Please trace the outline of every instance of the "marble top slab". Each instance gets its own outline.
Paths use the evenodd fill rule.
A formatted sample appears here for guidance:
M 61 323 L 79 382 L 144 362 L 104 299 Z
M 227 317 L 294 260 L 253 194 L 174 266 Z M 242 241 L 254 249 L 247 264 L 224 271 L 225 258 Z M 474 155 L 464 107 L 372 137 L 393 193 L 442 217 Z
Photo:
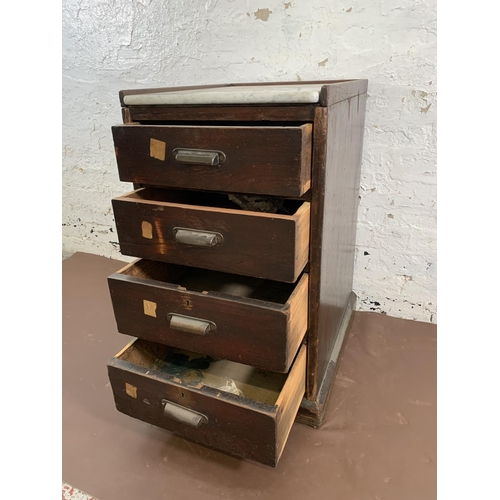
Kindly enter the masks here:
M 309 104 L 318 102 L 322 84 L 306 84 L 302 85 L 274 85 L 252 86 L 241 86 L 186 90 L 128 95 L 124 96 L 123 101 L 125 105 L 180 105 L 221 104 L 245 104 L 296 103 Z

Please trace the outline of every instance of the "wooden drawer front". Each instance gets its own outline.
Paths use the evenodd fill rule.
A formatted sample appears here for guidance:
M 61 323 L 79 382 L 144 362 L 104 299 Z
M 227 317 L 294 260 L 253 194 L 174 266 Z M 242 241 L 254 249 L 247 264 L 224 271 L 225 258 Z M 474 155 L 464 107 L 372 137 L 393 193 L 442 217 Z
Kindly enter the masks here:
M 108 281 L 116 320 L 119 332 L 150 341 L 188 349 L 218 358 L 223 358 L 275 372 L 287 372 L 307 331 L 308 305 L 308 274 L 303 274 L 297 285 L 245 277 L 146 260 L 142 260 L 125 267 L 109 277 Z
M 306 346 L 301 348 L 288 375 L 265 372 L 230 361 L 215 361 L 164 346 L 136 339 L 108 363 L 108 372 L 117 410 L 143 421 L 174 432 L 180 436 L 239 457 L 244 457 L 272 466 L 276 465 L 282 452 L 305 390 Z
M 271 214 L 242 210 L 222 194 L 144 188 L 113 200 L 114 215 L 122 254 L 155 260 L 286 282 L 295 282 L 308 261 L 310 206 L 308 202 L 287 200 L 291 215 Z
M 124 181 L 157 186 L 298 197 L 310 188 L 312 123 L 295 127 L 178 126 L 166 125 L 123 125 L 113 127 L 113 136 L 120 179 Z M 214 158 L 209 152 L 220 152 Z M 188 149 L 188 154 L 182 153 Z

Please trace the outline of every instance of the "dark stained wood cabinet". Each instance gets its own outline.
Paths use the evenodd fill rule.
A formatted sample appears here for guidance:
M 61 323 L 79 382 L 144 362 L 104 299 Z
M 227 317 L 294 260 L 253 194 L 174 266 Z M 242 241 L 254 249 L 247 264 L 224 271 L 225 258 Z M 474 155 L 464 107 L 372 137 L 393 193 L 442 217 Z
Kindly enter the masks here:
M 260 126 L 249 126 L 137 125 L 130 124 L 113 127 L 113 137 L 117 154 L 117 163 L 121 181 L 169 187 L 284 196 L 300 196 L 310 188 L 312 141 L 312 124 L 280 127 Z M 189 168 L 179 160 L 179 143 L 186 149 L 198 149 L 222 152 L 221 162 L 216 169 L 194 164 Z M 152 155 L 151 143 L 159 145 Z
M 295 282 L 309 260 L 310 203 L 306 201 L 286 201 L 289 214 L 274 214 L 243 210 L 229 200 L 227 195 L 219 194 L 151 188 L 140 188 L 132 193 L 116 198 L 112 201 L 121 252 L 125 255 L 151 259 L 280 281 Z M 215 234 L 214 245 L 184 244 L 181 239 L 190 235 L 202 237 Z
M 358 200 L 367 84 L 366 80 L 217 85 L 122 91 L 120 97 L 124 124 L 112 128 L 120 180 L 134 183 L 135 190 L 112 201 L 121 253 L 140 258 L 109 277 L 108 282 L 119 333 L 137 337 L 109 362 L 108 371 L 117 410 L 214 449 L 276 467 L 294 420 L 319 428 L 321 424 L 356 299 L 352 289 Z

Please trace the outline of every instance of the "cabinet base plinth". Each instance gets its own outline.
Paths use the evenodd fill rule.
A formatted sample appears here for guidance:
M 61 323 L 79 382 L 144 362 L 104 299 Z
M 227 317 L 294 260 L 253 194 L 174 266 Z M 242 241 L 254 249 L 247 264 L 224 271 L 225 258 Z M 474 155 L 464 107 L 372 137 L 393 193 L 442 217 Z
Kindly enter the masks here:
M 302 402 L 295 420 L 297 422 L 305 424 L 315 428 L 320 428 L 323 422 L 333 383 L 346 344 L 347 336 L 353 317 L 357 297 L 355 293 L 351 292 L 348 303 L 345 309 L 341 324 L 333 347 L 328 366 L 320 386 L 316 399 L 312 400 L 304 398 Z

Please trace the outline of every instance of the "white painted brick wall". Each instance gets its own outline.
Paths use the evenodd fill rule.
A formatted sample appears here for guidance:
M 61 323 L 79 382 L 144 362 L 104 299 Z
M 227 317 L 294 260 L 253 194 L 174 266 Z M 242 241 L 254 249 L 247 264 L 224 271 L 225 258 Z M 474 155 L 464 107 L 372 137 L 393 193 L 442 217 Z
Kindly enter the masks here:
M 132 189 L 132 185 L 119 182 L 114 156 L 110 127 L 121 122 L 118 94 L 119 89 L 195 84 L 260 81 L 368 78 L 369 82 L 358 230 L 354 291 L 359 295 L 358 309 L 374 310 L 398 317 L 436 322 L 436 6 L 434 0 L 315 0 L 286 2 L 274 0 L 181 0 L 166 2 L 162 0 L 113 1 L 63 0 L 63 241 L 65 250 L 87 252 L 128 260 L 119 254 L 110 198 Z

